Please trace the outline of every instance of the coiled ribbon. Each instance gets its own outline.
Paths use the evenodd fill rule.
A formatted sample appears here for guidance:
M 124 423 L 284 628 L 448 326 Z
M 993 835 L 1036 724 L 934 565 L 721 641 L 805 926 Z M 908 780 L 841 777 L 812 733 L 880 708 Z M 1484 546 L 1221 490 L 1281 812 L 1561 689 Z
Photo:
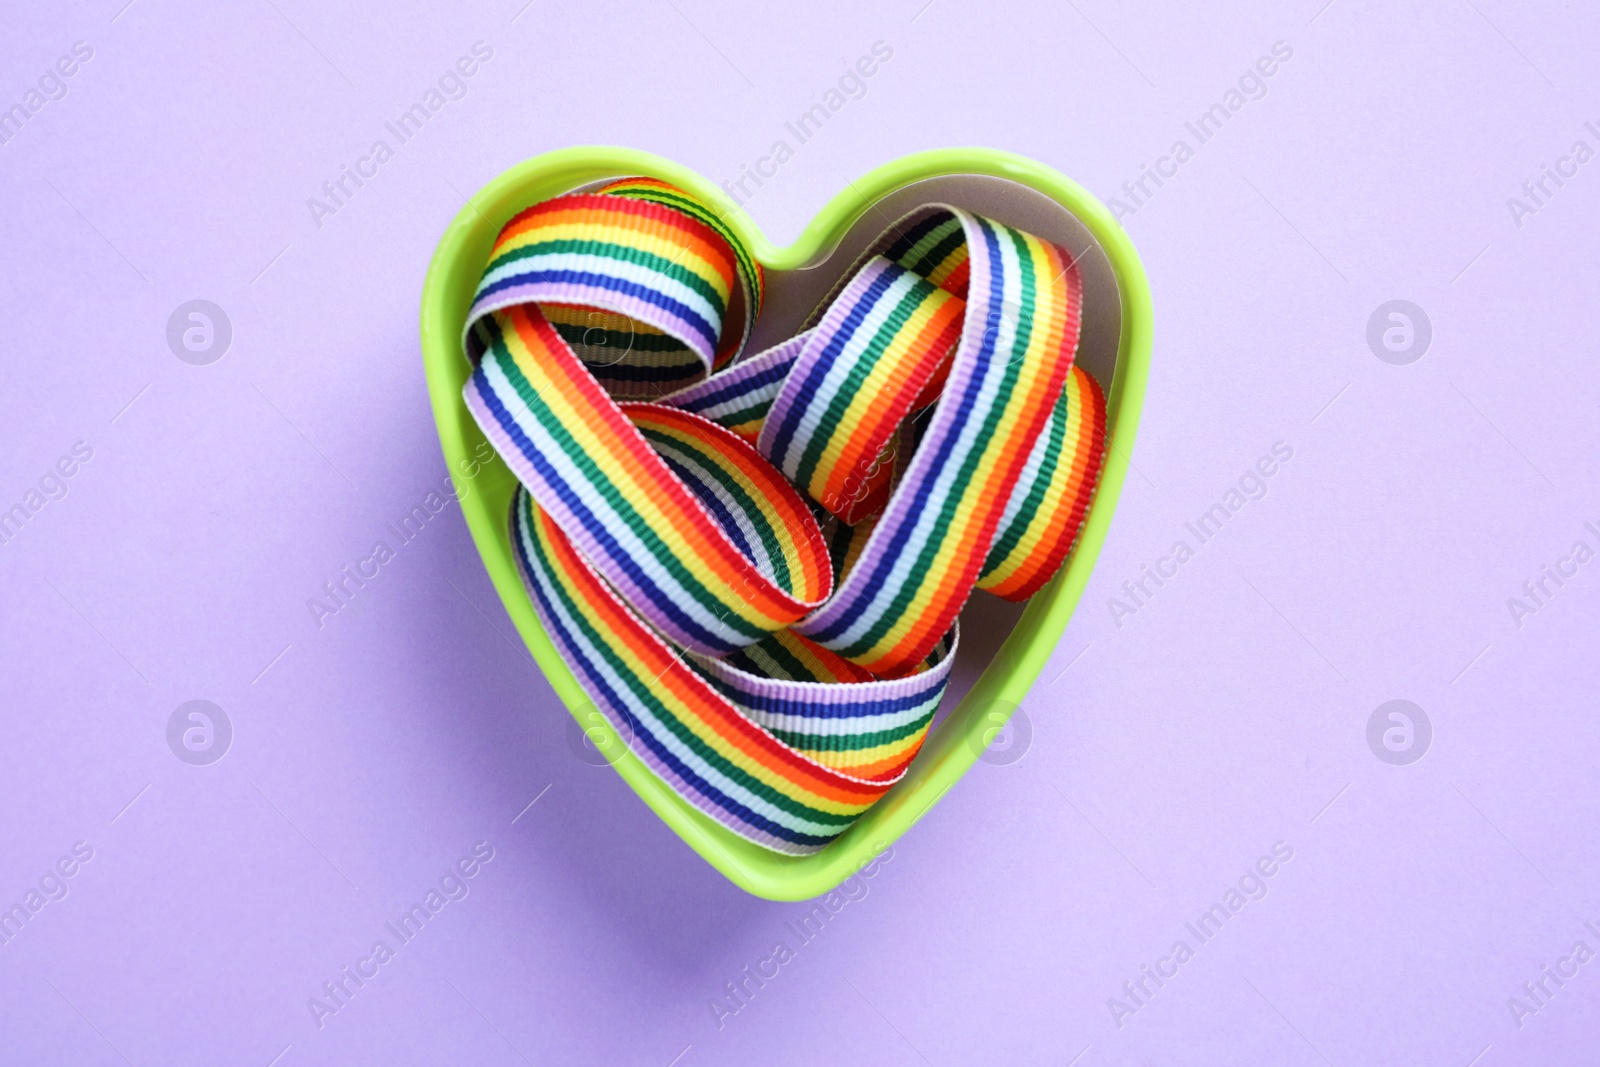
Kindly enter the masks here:
M 482 430 L 520 480 L 510 519 L 517 560 L 538 615 L 589 697 L 652 770 L 682 797 L 745 838 L 785 854 L 814 853 L 836 837 L 903 776 L 926 735 L 947 682 L 957 643 L 956 618 L 975 587 L 1017 601 L 1031 596 L 1059 569 L 1078 535 L 1102 462 L 1106 407 L 1098 384 L 1073 363 L 1080 325 L 1081 279 L 1069 253 L 1036 237 L 950 206 L 927 206 L 900 220 L 873 244 L 795 338 L 761 353 L 744 352 L 764 296 L 763 270 L 711 208 L 666 183 L 639 177 L 536 204 L 510 220 L 498 236 L 468 316 L 465 349 L 476 365 L 463 396 Z

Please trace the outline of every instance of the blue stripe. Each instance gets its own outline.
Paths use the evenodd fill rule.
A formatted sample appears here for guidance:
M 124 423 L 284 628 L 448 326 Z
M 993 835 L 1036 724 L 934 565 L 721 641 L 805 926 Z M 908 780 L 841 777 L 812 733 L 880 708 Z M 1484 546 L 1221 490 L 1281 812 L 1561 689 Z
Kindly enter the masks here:
M 883 270 L 851 309 L 843 322 L 809 369 L 804 380 L 797 386 L 797 396 L 807 401 L 813 397 L 846 345 L 871 310 L 895 281 L 907 272 L 891 265 Z M 789 407 L 775 433 L 767 453 L 769 459 L 780 468 L 784 468 L 784 459 L 809 404 L 798 400 Z M 786 382 L 785 390 L 792 387 Z
M 725 680 L 705 673 L 706 680 L 740 706 L 774 714 L 781 714 L 816 722 L 897 713 L 940 700 L 945 682 L 941 682 L 917 693 L 902 697 L 825 706 L 804 704 L 791 697 L 752 694 Z
M 685 410 L 701 412 L 724 402 L 742 399 L 747 395 L 787 377 L 798 357 L 798 351 L 793 359 L 776 363 L 760 372 L 753 374 L 748 378 L 698 396 L 680 402 L 676 405 Z
M 936 481 L 938 472 L 945 469 L 950 454 L 977 406 L 977 398 L 992 368 L 994 348 L 999 336 L 1003 295 L 1004 268 L 999 256 L 998 240 L 984 219 L 976 218 L 991 256 L 989 312 L 983 336 L 983 346 L 975 358 L 979 372 L 971 376 L 952 425 L 939 444 L 930 468 L 933 474 L 922 489 Z M 921 517 L 933 494 L 922 490 L 913 497 L 909 511 L 880 556 L 863 590 L 846 608 L 835 622 L 806 636 L 823 645 L 848 630 L 876 600 L 911 536 L 920 526 Z M 920 585 L 908 585 L 898 593 L 908 600 L 914 597 Z
M 472 380 L 477 392 L 507 435 L 547 484 L 573 512 L 586 529 L 593 534 L 607 555 L 641 588 L 651 601 L 686 632 L 704 644 L 725 654 L 741 647 L 708 632 L 679 609 L 674 598 L 660 589 L 618 542 L 526 436 L 490 386 L 480 365 Z
M 687 766 L 648 730 L 587 656 L 560 620 L 545 592 L 540 577 L 554 585 L 555 579 L 542 566 L 536 567 L 525 551 L 522 532 L 526 513 L 522 503 L 525 492 L 512 504 L 516 514 L 516 543 L 517 557 L 523 566 L 525 582 L 540 606 L 541 618 L 589 682 L 590 695 L 599 696 L 625 719 L 635 738 L 639 739 L 696 792 L 710 800 L 748 825 L 795 844 L 823 846 L 839 835 L 825 837 L 802 833 L 774 822 L 726 795 Z M 529 530 L 527 535 L 531 540 L 534 534 Z
M 664 309 L 679 317 L 696 330 L 711 348 L 716 348 L 717 331 L 703 316 L 693 309 L 651 288 L 621 278 L 581 271 L 565 270 L 553 270 L 518 274 L 480 288 L 474 298 L 476 304 L 498 292 L 518 286 L 550 282 L 557 283 L 586 285 L 639 298 L 645 302 Z

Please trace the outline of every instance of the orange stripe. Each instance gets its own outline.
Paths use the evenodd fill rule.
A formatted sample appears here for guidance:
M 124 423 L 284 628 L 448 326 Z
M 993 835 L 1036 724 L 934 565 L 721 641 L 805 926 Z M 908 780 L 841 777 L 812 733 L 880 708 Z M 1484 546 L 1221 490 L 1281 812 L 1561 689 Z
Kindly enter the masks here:
M 858 431 L 844 444 L 819 497 L 819 501 L 832 513 L 850 504 L 848 484 L 862 473 L 882 451 L 950 346 L 959 338 L 965 311 L 964 303 L 951 299 L 935 310 L 923 327 L 904 347 L 897 366 L 892 369 L 890 378 L 865 407 L 854 403 Z
M 1033 394 L 1023 406 L 1014 402 L 1013 409 L 1027 412 L 1030 421 L 1005 437 L 1009 446 L 997 454 L 984 483 L 990 490 L 965 497 L 972 506 L 969 522 L 962 522 L 960 514 L 938 557 L 960 561 L 942 572 L 933 589 L 919 594 L 925 609 L 910 616 L 911 625 L 889 632 L 901 635 L 878 659 L 858 662 L 876 674 L 900 676 L 920 662 L 934 642 L 946 632 L 975 587 L 989 545 L 1034 442 L 1054 411 L 1053 398 L 1059 394 L 1070 371 L 1072 351 L 1045 373 L 1019 383 Z M 1043 324 L 1036 320 L 1035 331 L 1043 330 L 1043 343 L 1030 343 L 1029 352 L 1077 344 L 1077 329 L 1072 327 L 1081 294 L 1077 269 L 1068 267 L 1050 285 L 1051 292 L 1040 294 L 1037 305 L 1049 317 Z M 1029 238 L 1036 263 L 1048 268 L 1059 260 L 1053 247 Z M 973 550 L 981 544 L 986 551 Z
M 704 441 L 721 444 L 721 457 L 752 483 L 756 492 L 773 511 L 781 530 L 794 548 L 784 556 L 801 568 L 800 580 L 793 596 L 808 603 L 825 599 L 831 592 L 832 579 L 831 566 L 821 532 L 798 490 L 737 434 L 702 416 L 676 408 L 645 402 L 632 402 L 618 405 L 630 419 Z
M 734 283 L 735 261 L 732 251 L 716 232 L 693 218 L 659 204 L 611 196 L 575 195 L 545 202 L 518 215 L 502 231 L 495 243 L 491 260 L 504 248 L 537 229 L 557 225 L 591 225 L 619 230 L 619 238 L 630 233 L 650 234 L 665 239 L 668 233 L 675 234 L 688 249 L 716 269 L 724 285 L 731 289 Z M 616 243 L 628 243 L 624 238 Z
M 590 431 L 600 437 L 614 464 L 607 472 L 626 496 L 653 500 L 675 532 L 725 587 L 711 592 L 743 603 L 782 626 L 802 618 L 808 608 L 766 578 L 725 536 L 702 504 L 676 476 L 560 338 L 551 324 L 527 305 L 520 305 L 499 314 L 511 323 L 530 350 L 542 349 L 547 357 L 537 368 L 547 375 L 550 384 L 581 416 Z
M 857 781 L 853 777 L 822 766 L 783 745 L 759 727 L 700 678 L 629 610 L 581 558 L 557 524 L 535 504 L 542 535 L 575 596 L 592 613 L 591 622 L 609 633 L 626 649 L 639 677 L 657 677 L 656 686 L 667 688 L 681 713 L 678 717 L 702 740 L 710 742 L 713 738 L 750 758 L 755 763 L 816 797 L 847 807 L 871 805 L 888 787 Z M 703 732 L 693 730 L 694 719 L 707 729 Z
M 1103 454 L 1105 415 L 1104 398 L 1095 379 L 1076 366 L 1068 383 L 1070 429 L 1067 445 L 1071 453 L 1064 455 L 1034 522 L 1046 524 L 1046 530 L 1036 539 L 1032 553 L 1015 564 L 1013 572 L 987 590 L 1013 602 L 1025 600 L 1035 594 L 1058 570 L 1072 550 L 1097 484 Z

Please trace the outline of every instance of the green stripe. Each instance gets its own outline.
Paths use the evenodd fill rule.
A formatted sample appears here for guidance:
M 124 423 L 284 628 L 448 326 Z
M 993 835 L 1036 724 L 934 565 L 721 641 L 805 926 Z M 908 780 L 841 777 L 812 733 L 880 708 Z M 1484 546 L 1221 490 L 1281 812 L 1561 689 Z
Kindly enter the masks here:
M 753 639 L 759 639 L 769 632 L 747 621 L 737 613 L 735 606 L 727 604 L 708 590 L 687 569 L 672 550 L 641 517 L 590 455 L 576 443 L 515 365 L 502 337 L 497 339 L 491 355 L 533 416 L 551 435 L 567 456 L 593 484 L 613 510 L 636 534 L 651 554 L 694 599 L 733 629 Z
M 758 420 L 763 419 L 770 410 L 775 397 L 768 397 L 751 406 L 713 416 L 708 416 L 721 425 L 728 427 L 734 427 Z
M 876 622 L 857 640 L 845 648 L 834 650 L 847 658 L 861 654 L 875 645 L 903 615 L 926 581 L 932 577 L 932 563 L 949 531 L 953 516 L 966 502 L 968 488 L 985 450 L 980 444 L 992 441 L 1003 415 L 1016 416 L 1008 407 L 1020 372 L 1021 358 L 1031 338 L 1033 314 L 1037 296 L 1033 261 L 1026 243 L 1015 230 L 980 219 L 979 226 L 994 225 L 1002 238 L 1009 236 L 1016 247 L 1020 268 L 1021 295 L 1016 336 L 1011 358 L 1007 359 L 1001 384 L 976 438 L 980 445 L 969 452 L 959 469 L 944 507 L 939 515 L 927 541 L 907 574 L 908 579 L 896 593 Z M 972 487 L 981 493 L 984 487 Z M 1004 358 L 996 351 L 995 358 Z
M 794 594 L 793 577 L 787 557 L 768 518 L 757 502 L 739 482 L 721 466 L 706 458 L 706 454 L 694 451 L 680 439 L 645 426 L 639 426 L 640 431 L 659 451 L 672 453 L 683 463 L 694 468 L 704 478 L 715 481 L 733 498 L 735 507 L 754 528 L 771 562 L 776 580 L 787 593 Z
M 1050 419 L 1047 452 L 1022 504 L 1012 522 L 992 546 L 980 575 L 980 582 L 1006 561 L 1030 526 L 1049 489 L 1060 460 L 1060 453 L 1069 417 L 1067 393 L 1063 390 Z
M 778 791 L 727 760 L 686 727 L 655 695 L 652 681 L 646 682 L 599 635 L 587 619 L 584 610 L 573 599 L 544 550 L 543 543 L 533 530 L 531 518 L 524 507 L 519 514 L 519 533 L 533 548 L 533 553 L 546 579 L 546 588 L 561 601 L 573 625 L 581 631 L 591 652 L 602 658 L 625 683 L 640 705 L 652 711 L 659 721 L 705 762 L 745 789 L 795 817 L 824 825 L 846 826 L 859 816 L 830 813 L 809 807 Z M 807 832 L 797 827 L 789 827 L 798 832 Z
M 753 646 L 750 651 L 757 654 L 766 656 L 781 673 L 772 675 L 775 677 L 804 682 L 818 682 L 823 681 L 813 671 L 774 635 Z
M 803 671 L 797 676 L 770 654 L 771 650 L 762 643 L 742 650 L 719 661 L 724 664 L 759 678 L 804 682 L 819 682 L 817 678 L 807 675 Z M 747 710 L 743 702 L 745 694 L 738 686 L 708 672 L 702 671 L 707 681 L 743 710 Z
M 832 734 L 816 734 L 772 728 L 769 732 L 783 742 L 803 751 L 814 752 L 836 752 L 857 751 L 899 741 L 924 729 L 933 716 L 937 703 L 916 719 L 901 726 L 867 733 L 838 735 Z
M 586 367 L 598 381 L 615 383 L 619 388 L 646 386 L 656 390 L 674 391 L 685 383 L 701 377 L 704 372 L 704 365 L 697 360 L 691 364 L 646 364 L 634 362 L 620 361 L 611 364 L 585 363 Z M 642 368 L 652 372 L 649 378 L 645 379 L 626 373 L 630 369 Z
M 809 489 L 818 463 L 840 427 L 845 414 L 853 404 L 863 400 L 862 385 L 914 313 L 933 298 L 936 289 L 924 279 L 912 275 L 911 288 L 902 298 L 850 368 L 847 377 L 830 401 L 818 425 L 818 430 L 807 442 L 801 455 L 794 483 Z
M 945 260 L 956 248 L 965 243 L 965 231 L 959 219 L 953 216 L 950 220 L 930 231 L 901 257 L 900 265 L 925 276 Z
M 733 251 L 747 290 L 747 327 L 759 311 L 761 289 L 758 268 L 741 241 L 719 216 L 711 212 L 707 206 L 685 195 L 657 189 L 620 190 L 610 195 L 653 202 L 675 209 L 701 221 L 719 234 Z
M 486 275 L 510 263 L 548 255 L 582 253 L 638 265 L 675 280 L 698 293 L 710 303 L 720 318 L 727 314 L 726 302 L 704 278 L 686 267 L 658 255 L 633 246 L 589 239 L 559 239 L 539 242 L 506 252 L 492 260 L 486 269 Z
M 770 673 L 762 663 L 749 655 L 749 647 L 724 657 L 720 662 L 758 677 L 770 677 Z M 712 684 L 727 695 L 730 688 L 698 667 L 700 666 L 692 658 L 688 661 L 696 665 L 696 669 Z

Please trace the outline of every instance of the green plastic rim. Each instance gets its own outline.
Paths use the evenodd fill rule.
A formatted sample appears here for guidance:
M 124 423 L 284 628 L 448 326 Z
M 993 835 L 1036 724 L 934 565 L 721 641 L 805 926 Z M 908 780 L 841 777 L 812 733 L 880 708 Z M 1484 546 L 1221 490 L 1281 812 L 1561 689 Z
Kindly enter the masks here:
M 776 247 L 716 185 L 681 165 L 636 149 L 590 146 L 554 150 L 510 168 L 481 189 L 454 218 L 436 248 L 424 283 L 420 314 L 421 346 L 434 415 L 448 469 L 459 482 L 462 512 L 503 605 L 551 686 L 625 781 L 674 832 L 730 881 L 760 898 L 799 901 L 826 893 L 896 842 L 967 772 L 997 727 L 1021 704 L 1072 616 L 1107 534 L 1127 471 L 1146 388 L 1152 343 L 1152 311 L 1147 279 L 1131 241 L 1103 205 L 1085 189 L 1053 169 L 1018 155 L 991 149 L 946 149 L 913 154 L 874 169 L 832 199 L 788 247 Z M 599 180 L 632 175 L 659 177 L 720 207 L 728 224 L 769 271 L 798 269 L 828 251 L 877 200 L 916 182 L 941 176 L 976 175 L 1006 179 L 1041 193 L 1074 214 L 1109 260 L 1121 300 L 1121 329 L 1114 375 L 1107 398 L 1108 445 L 1104 469 L 1078 543 L 1063 571 L 1032 599 L 984 673 L 928 739 L 905 778 L 837 840 L 815 855 L 782 856 L 740 838 L 673 793 L 609 728 L 596 723 L 591 702 L 544 632 L 514 564 L 507 519 L 516 480 L 503 463 L 480 464 L 487 443 L 461 399 L 470 368 L 460 348 L 465 316 L 494 239 L 506 221 L 531 204 Z

